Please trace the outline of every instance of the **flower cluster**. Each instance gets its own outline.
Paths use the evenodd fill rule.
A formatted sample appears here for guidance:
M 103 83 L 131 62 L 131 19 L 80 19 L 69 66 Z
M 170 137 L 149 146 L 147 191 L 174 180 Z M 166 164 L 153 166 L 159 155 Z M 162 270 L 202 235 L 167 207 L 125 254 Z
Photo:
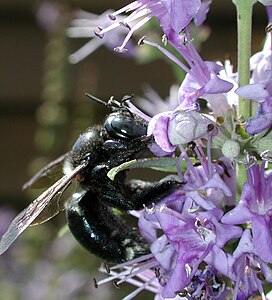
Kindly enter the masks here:
M 151 19 L 156 18 L 160 24 L 163 38 L 161 44 L 143 37 L 138 44 L 159 51 L 185 72 L 186 76 L 178 87 L 173 88 L 169 100 L 163 102 L 155 92 L 150 90 L 141 102 L 145 114 L 131 104 L 130 110 L 149 121 L 148 135 L 154 135 L 154 143 L 149 148 L 155 155 L 176 158 L 177 164 L 177 173 L 182 183 L 179 189 L 158 202 L 146 207 L 140 212 L 130 212 L 138 218 L 139 231 L 150 246 L 150 254 L 116 266 L 111 267 L 108 277 L 95 283 L 99 286 L 112 280 L 117 287 L 125 280 L 138 288 L 124 299 L 131 299 L 144 289 L 154 293 L 156 299 L 247 299 L 258 293 L 266 300 L 264 285 L 272 282 L 272 178 L 271 171 L 272 153 L 272 79 L 271 28 L 267 26 L 267 38 L 263 50 L 251 57 L 248 69 L 240 67 L 235 74 L 229 61 L 222 63 L 203 60 L 194 45 L 190 30 L 191 26 L 200 26 L 205 20 L 212 1 L 190 0 L 164 1 L 136 0 L 119 10 L 108 14 L 108 19 L 96 31 L 96 36 L 107 43 L 110 34 L 124 28 L 128 31 L 120 45 L 113 47 L 118 52 L 129 52 L 129 43 L 133 34 Z M 234 4 L 239 8 L 248 5 L 240 19 L 245 20 L 247 13 L 251 19 L 251 8 L 256 1 L 234 0 Z M 271 19 L 272 1 L 258 1 L 266 6 L 269 22 Z M 251 78 L 246 83 L 240 84 L 245 73 Z M 205 107 L 199 104 L 198 98 L 206 99 Z M 248 114 L 242 107 L 249 107 L 253 113 Z M 253 110 L 257 100 L 257 110 Z M 238 44 L 239 51 L 244 50 Z

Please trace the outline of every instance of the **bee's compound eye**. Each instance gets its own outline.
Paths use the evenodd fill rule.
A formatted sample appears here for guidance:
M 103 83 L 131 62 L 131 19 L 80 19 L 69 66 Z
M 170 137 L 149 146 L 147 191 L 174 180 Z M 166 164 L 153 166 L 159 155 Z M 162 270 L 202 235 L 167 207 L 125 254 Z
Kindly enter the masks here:
M 145 135 L 146 135 L 147 131 L 147 127 L 143 124 L 141 124 L 135 120 L 127 116 L 113 113 L 114 114 L 109 115 L 104 124 L 105 127 L 110 136 L 115 138 L 130 139 L 131 139 Z
M 126 144 L 125 146 L 124 142 L 115 140 L 108 140 L 104 142 L 103 147 L 104 148 L 108 150 L 125 149 L 126 149 Z

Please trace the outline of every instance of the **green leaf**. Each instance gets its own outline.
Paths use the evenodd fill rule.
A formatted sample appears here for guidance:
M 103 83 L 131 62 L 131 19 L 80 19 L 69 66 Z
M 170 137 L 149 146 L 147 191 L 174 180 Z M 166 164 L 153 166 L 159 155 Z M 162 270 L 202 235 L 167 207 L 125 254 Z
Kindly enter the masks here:
M 175 173 L 177 172 L 177 168 L 178 158 L 176 157 L 165 157 L 161 158 L 148 158 L 133 160 L 129 161 L 111 169 L 107 174 L 108 177 L 113 181 L 116 175 L 116 174 L 123 170 L 139 168 L 147 168 L 154 169 L 159 171 Z M 186 167 L 186 164 L 183 160 L 182 165 L 182 169 Z

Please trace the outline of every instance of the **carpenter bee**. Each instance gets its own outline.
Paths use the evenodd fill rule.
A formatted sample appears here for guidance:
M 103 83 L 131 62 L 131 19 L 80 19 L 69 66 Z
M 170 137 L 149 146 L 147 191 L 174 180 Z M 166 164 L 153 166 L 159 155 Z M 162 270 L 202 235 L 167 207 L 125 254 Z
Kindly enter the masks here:
M 98 125 L 90 127 L 77 138 L 70 151 L 49 164 L 42 169 L 24 185 L 24 188 L 33 187 L 45 177 L 51 175 L 58 165 L 62 165 L 63 176 L 59 179 L 21 212 L 15 217 L 7 231 L 2 237 L 0 243 L 0 254 L 6 251 L 19 235 L 29 226 L 43 223 L 51 218 L 61 211 L 65 211 L 69 229 L 80 244 L 92 253 L 109 262 L 121 263 L 148 253 L 148 248 L 146 243 L 136 230 L 126 225 L 122 218 L 113 213 L 112 207 L 125 211 L 142 209 L 146 205 L 157 201 L 178 186 L 179 182 L 172 178 L 165 178 L 156 182 L 146 182 L 139 180 L 126 180 L 126 171 L 120 171 L 112 181 L 107 175 L 108 171 L 114 167 L 143 155 L 143 153 L 153 141 L 152 136 L 147 136 L 147 122 L 132 112 L 127 104 L 128 97 L 120 102 L 112 98 L 107 103 L 88 94 L 92 99 L 107 106 L 112 111 L 106 118 L 103 125 Z

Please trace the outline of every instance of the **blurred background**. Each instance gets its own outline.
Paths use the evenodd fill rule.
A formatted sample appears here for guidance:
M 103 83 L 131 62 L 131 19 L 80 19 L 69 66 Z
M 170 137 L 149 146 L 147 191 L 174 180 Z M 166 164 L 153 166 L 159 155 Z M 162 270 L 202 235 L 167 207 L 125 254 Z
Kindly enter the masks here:
M 69 64 L 68 57 L 90 40 L 86 39 L 74 39 L 67 37 L 66 33 L 77 10 L 81 9 L 99 15 L 110 8 L 119 9 L 130 1 L 38 1 L 0 0 L 0 137 L 1 141 L 0 156 L 0 234 L 2 235 L 13 217 L 37 196 L 32 192 L 22 192 L 21 188 L 23 184 L 31 175 L 45 164 L 67 151 L 79 133 L 88 126 L 102 121 L 107 111 L 84 96 L 85 91 L 105 100 L 113 95 L 118 99 L 132 93 L 136 96 L 134 102 L 137 106 L 137 98 L 142 96 L 147 86 L 151 87 L 163 98 L 168 97 L 170 86 L 174 83 L 180 84 L 182 76 L 160 55 L 137 50 L 134 55 L 126 56 L 115 53 L 103 45 L 78 64 Z M 27 230 L 6 254 L 0 256 L 0 300 L 26 299 L 30 300 L 57 299 L 120 299 L 133 288 L 125 286 L 118 291 L 110 284 L 101 286 L 98 290 L 93 288 L 93 277 L 104 277 L 97 272 L 100 261 L 82 249 L 73 239 L 69 233 L 59 234 L 65 223 L 63 213 L 50 222 Z M 206 60 L 221 60 L 229 59 L 236 67 L 236 36 L 235 11 L 231 1 L 223 1 L 214 0 L 207 20 L 201 29 L 196 30 L 197 41 L 202 57 Z M 264 31 L 267 21 L 264 8 L 257 4 L 254 11 L 253 52 L 260 51 L 265 36 Z M 147 292 L 139 295 L 136 299 L 150 299 L 154 297 Z M 138 33 L 138 38 L 145 34 L 144 28 Z M 153 29 L 154 36 L 159 36 L 160 32 Z M 139 55 L 146 58 L 140 60 Z

